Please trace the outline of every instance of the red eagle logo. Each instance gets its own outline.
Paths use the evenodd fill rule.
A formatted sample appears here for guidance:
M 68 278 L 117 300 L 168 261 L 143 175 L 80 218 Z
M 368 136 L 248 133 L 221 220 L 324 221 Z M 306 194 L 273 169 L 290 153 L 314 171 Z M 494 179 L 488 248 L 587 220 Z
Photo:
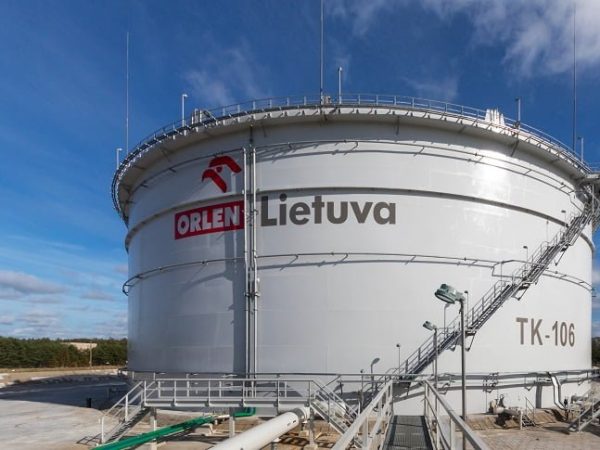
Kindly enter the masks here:
M 238 173 L 242 170 L 235 160 L 228 156 L 217 156 L 210 161 L 207 169 L 205 169 L 202 175 L 202 181 L 209 179 L 213 181 L 220 189 L 223 193 L 227 192 L 228 188 L 227 184 L 220 174 L 225 166 L 233 173 Z

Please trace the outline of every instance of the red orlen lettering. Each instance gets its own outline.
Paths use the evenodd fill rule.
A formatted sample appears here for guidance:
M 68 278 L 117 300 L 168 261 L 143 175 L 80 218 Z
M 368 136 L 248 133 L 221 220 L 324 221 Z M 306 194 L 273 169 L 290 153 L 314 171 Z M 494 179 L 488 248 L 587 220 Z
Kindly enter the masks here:
M 244 229 L 244 220 L 243 201 L 228 202 L 230 203 L 217 204 L 189 210 L 176 213 L 174 217 L 174 235 L 175 239 L 180 239 L 199 235 L 240 229 Z

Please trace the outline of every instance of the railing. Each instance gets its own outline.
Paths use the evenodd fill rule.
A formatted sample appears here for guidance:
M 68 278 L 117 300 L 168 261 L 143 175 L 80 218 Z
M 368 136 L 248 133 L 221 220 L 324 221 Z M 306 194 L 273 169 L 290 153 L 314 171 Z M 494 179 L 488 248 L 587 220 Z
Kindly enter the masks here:
M 331 450 L 343 450 L 357 442 L 361 442 L 361 449 L 379 448 L 384 441 L 387 425 L 392 414 L 393 388 L 394 381 L 389 379 L 372 400 L 362 411 L 352 423 L 345 433 L 340 437 Z
M 536 409 L 532 402 L 525 396 L 525 406 L 523 414 L 520 419 L 519 424 L 520 429 L 522 429 L 524 425 L 524 417 L 529 421 L 528 425 L 536 426 L 535 417 L 535 413 Z
M 256 255 L 259 261 L 280 258 L 293 258 L 297 261 L 301 258 L 322 257 L 329 257 L 349 261 L 353 258 L 359 258 L 366 259 L 371 258 L 379 262 L 388 260 L 393 262 L 412 263 L 427 263 L 446 264 L 456 266 L 474 266 L 488 268 L 494 272 L 492 276 L 503 278 L 502 274 L 495 274 L 495 267 L 511 263 L 529 263 L 526 261 L 514 259 L 497 261 L 481 258 L 475 258 L 412 253 L 373 252 L 332 251 L 328 252 L 304 252 L 269 254 Z M 137 273 L 126 280 L 122 287 L 122 292 L 127 296 L 129 291 L 138 281 L 158 274 L 191 266 L 202 266 L 214 263 L 220 263 L 241 261 L 243 257 L 234 257 L 230 258 L 223 258 L 199 260 L 160 266 Z M 574 283 L 590 291 L 593 287 L 586 281 L 570 274 L 553 270 L 547 271 L 542 275 Z M 319 264 L 324 263 L 319 259 Z
M 269 376 L 245 378 L 233 378 L 229 377 L 209 378 L 187 374 L 185 377 L 169 376 L 158 376 L 154 374 L 153 378 L 140 381 L 108 411 L 101 417 L 101 443 L 121 432 L 131 419 L 145 408 L 154 407 L 161 408 L 238 407 L 258 406 L 279 407 L 312 407 L 342 433 L 357 417 L 357 411 L 320 380 L 313 378 Z M 112 417 L 117 423 L 109 430 L 105 432 L 105 421 L 106 417 Z
M 193 130 L 221 125 L 228 120 L 257 113 L 305 108 L 343 107 L 384 107 L 397 109 L 440 114 L 447 117 L 465 118 L 471 120 L 476 124 L 481 124 L 518 135 L 521 139 L 531 141 L 538 145 L 553 147 L 566 156 L 569 160 L 588 171 L 591 170 L 570 147 L 561 141 L 540 130 L 505 116 L 502 121 L 488 121 L 486 110 L 445 102 L 406 96 L 371 94 L 344 94 L 340 96 L 298 96 L 271 98 L 249 101 L 207 110 L 196 110 L 182 120 L 181 118 L 149 134 L 139 141 L 127 155 L 115 174 L 112 185 L 113 202 L 115 209 L 119 210 L 118 195 L 118 185 L 124 172 L 136 158 L 155 145 L 165 140 L 186 134 Z
M 457 431 L 462 432 L 462 438 L 471 444 L 474 450 L 487 450 L 489 448 L 482 439 L 473 432 L 473 431 L 454 409 L 449 405 L 444 397 L 433 387 L 429 381 L 423 381 L 422 384 L 424 388 L 424 414 L 435 449 L 443 448 L 452 450 L 460 447 L 457 443 Z
M 100 419 L 101 425 L 100 442 L 103 443 L 112 437 L 123 424 L 129 421 L 131 417 L 135 416 L 142 408 L 143 399 L 146 393 L 145 382 L 138 382 L 120 399 L 109 409 L 104 413 Z M 106 421 L 110 418 L 117 422 L 111 427 L 106 430 Z
M 570 419 L 572 420 L 569 427 L 569 432 L 578 432 L 584 429 L 595 419 L 600 416 L 600 393 L 595 386 L 576 402 L 572 403 L 567 411 L 573 414 L 577 414 L 577 417 Z M 577 408 L 573 407 L 577 404 Z
M 145 393 L 143 400 L 147 406 L 161 406 L 168 405 L 184 407 L 214 406 L 233 407 L 259 406 L 265 404 L 277 406 L 288 405 L 303 405 L 307 406 L 316 399 L 329 404 L 331 408 L 335 407 L 343 410 L 352 417 L 354 410 L 345 404 L 344 400 L 318 380 L 311 378 L 254 377 L 244 378 L 232 378 L 174 377 L 165 376 L 152 380 L 142 380 L 142 388 Z

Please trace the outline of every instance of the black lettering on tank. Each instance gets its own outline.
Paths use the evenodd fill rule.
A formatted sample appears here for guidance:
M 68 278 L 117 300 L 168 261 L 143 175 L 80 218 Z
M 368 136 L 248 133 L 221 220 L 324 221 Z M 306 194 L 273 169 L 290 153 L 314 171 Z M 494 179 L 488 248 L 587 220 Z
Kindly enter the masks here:
M 375 205 L 373 213 L 375 221 L 379 224 L 396 224 L 396 204 L 394 203 L 379 202 Z M 383 210 L 387 210 L 385 217 L 381 214 Z
M 343 201 L 340 204 L 340 213 L 338 217 L 335 216 L 335 202 L 327 202 L 327 216 L 330 223 L 336 224 L 340 224 L 346 222 L 348 215 L 348 206 L 347 202 Z

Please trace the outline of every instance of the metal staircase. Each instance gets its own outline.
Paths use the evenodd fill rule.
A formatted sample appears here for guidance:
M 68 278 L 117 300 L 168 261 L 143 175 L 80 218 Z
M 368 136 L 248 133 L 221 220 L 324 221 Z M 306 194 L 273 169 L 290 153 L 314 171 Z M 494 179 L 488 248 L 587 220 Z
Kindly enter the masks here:
M 563 254 L 576 240 L 587 225 L 592 221 L 594 226 L 598 223 L 599 213 L 596 196 L 591 193 L 586 193 L 589 200 L 585 202 L 583 209 L 549 242 L 542 243 L 525 263 L 514 271 L 511 275 L 497 281 L 470 310 L 466 312 L 465 325 L 467 336 L 474 336 L 496 311 L 510 298 L 521 299 L 530 286 L 536 283 L 544 272 L 555 259 Z M 438 344 L 436 349 L 432 336 L 407 358 L 401 367 L 394 369 L 391 373 L 401 375 L 411 375 L 421 373 L 435 358 L 436 354 L 456 345 L 460 339 L 460 320 L 456 317 L 438 337 Z
M 145 393 L 144 382 L 137 382 L 118 402 L 105 412 L 101 418 L 101 424 L 100 443 L 105 443 L 119 440 L 125 433 L 139 422 L 148 414 L 149 410 L 144 403 Z M 106 429 L 107 425 L 112 427 Z
M 321 417 L 329 423 L 341 434 L 345 433 L 358 416 L 358 412 L 344 401 L 344 400 L 324 385 L 320 385 L 310 405 Z
M 573 421 L 568 428 L 569 432 L 577 432 L 581 431 L 591 423 L 597 418 L 600 417 L 600 399 L 595 398 L 589 406 L 580 414 L 578 418 Z

